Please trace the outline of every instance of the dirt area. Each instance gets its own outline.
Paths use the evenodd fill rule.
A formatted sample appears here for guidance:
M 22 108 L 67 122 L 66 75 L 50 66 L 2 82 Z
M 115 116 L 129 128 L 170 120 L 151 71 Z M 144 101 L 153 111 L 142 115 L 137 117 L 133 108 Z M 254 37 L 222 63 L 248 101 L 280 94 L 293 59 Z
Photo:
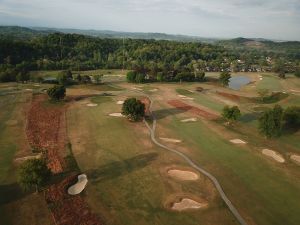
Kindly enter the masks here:
M 57 184 L 51 186 L 45 193 L 45 198 L 50 208 L 51 208 L 52 214 L 56 224 L 63 225 L 79 224 L 90 225 L 100 225 L 102 224 L 96 214 L 92 213 L 88 207 L 87 203 L 84 200 L 80 195 L 71 196 L 67 194 L 67 190 L 69 186 L 77 180 L 77 175 L 74 174 L 65 179 Z
M 46 95 L 35 95 L 32 100 L 32 104 L 28 113 L 27 125 L 26 130 L 28 141 L 32 148 L 40 150 L 45 152 L 49 167 L 53 173 L 59 173 L 63 172 L 64 163 L 62 157 L 62 153 L 65 148 L 65 144 L 66 132 L 64 124 L 65 111 L 65 107 L 59 107 L 55 106 L 51 107 L 47 107 L 43 104 L 47 99 Z
M 236 101 L 240 101 L 241 97 L 241 96 L 234 94 L 232 94 L 224 92 L 216 91 L 217 94 L 223 97 L 225 97 L 231 100 Z
M 264 149 L 263 148 L 262 153 L 265 155 L 269 157 L 270 157 L 276 161 L 280 163 L 284 163 L 285 161 L 285 160 L 282 155 L 272 150 L 268 149 Z
M 208 203 L 204 201 L 203 202 L 199 202 L 188 198 L 183 198 L 178 201 L 179 202 L 174 202 L 171 208 L 172 210 L 179 211 L 187 210 L 192 209 L 198 209 L 202 208 L 207 207 Z
M 145 104 L 145 114 L 146 116 L 150 116 L 151 112 L 150 114 L 150 103 L 151 103 L 149 99 L 145 97 L 143 98 L 141 98 L 140 101 Z
M 183 141 L 181 140 L 175 139 L 162 137 L 160 137 L 158 138 L 166 142 L 175 143 L 179 143 Z
M 180 180 L 189 181 L 193 181 L 199 179 L 199 177 L 197 173 L 191 171 L 183 170 L 173 169 L 171 169 L 167 171 L 168 175 L 176 179 Z
M 229 141 L 232 143 L 237 144 L 244 144 L 248 143 L 240 139 L 233 139 Z
M 300 165 L 300 155 L 292 154 L 290 157 L 291 160 Z
M 169 103 L 168 104 L 173 106 L 180 110 L 187 111 L 195 115 L 198 115 L 204 118 L 212 120 L 217 119 L 218 117 L 217 115 L 199 108 L 194 106 L 189 105 L 179 100 L 171 100 L 167 102 Z

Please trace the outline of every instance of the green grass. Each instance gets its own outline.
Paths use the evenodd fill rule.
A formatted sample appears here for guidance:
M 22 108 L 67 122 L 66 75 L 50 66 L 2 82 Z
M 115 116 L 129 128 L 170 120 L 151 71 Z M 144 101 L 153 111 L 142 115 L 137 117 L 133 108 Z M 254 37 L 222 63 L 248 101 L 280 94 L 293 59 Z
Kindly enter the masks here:
M 209 129 L 201 122 L 185 124 L 174 118 L 171 123 L 164 124 L 184 140 L 190 149 L 189 154 L 194 160 L 214 174 L 219 180 L 225 191 L 236 206 L 245 215 L 251 216 L 256 224 L 265 224 L 280 225 L 285 224 L 293 225 L 300 224 L 300 218 L 298 213 L 300 209 L 300 180 L 292 176 L 285 172 L 284 166 L 274 165 L 258 153 L 252 152 L 229 143 L 229 142 Z
M 194 98 L 194 101 L 199 104 L 204 106 L 215 111 L 220 112 L 222 111 L 225 105 L 219 102 L 218 102 L 207 95 L 202 93 L 193 93 L 185 89 L 176 89 L 176 92 L 181 95 L 185 95 L 185 96 Z
M 271 91 L 276 91 L 274 92 L 282 91 L 282 85 L 280 83 L 280 78 L 276 77 L 276 75 L 269 75 L 265 74 L 264 76 L 263 74 L 263 80 L 259 81 L 257 84 L 256 88 L 257 90 L 262 89 L 267 89 Z

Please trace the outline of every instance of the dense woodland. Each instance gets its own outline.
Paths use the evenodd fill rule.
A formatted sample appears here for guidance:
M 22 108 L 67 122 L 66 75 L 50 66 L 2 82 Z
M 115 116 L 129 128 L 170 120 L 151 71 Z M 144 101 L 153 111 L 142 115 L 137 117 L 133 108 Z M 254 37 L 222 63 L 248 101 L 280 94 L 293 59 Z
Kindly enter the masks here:
M 300 47 L 299 42 L 287 42 L 283 43 L 267 42 L 262 42 L 263 46 L 253 48 L 243 45 L 245 41 L 238 47 L 234 47 L 237 41 L 216 44 L 211 44 L 196 42 L 182 42 L 159 40 L 123 39 L 105 39 L 75 34 L 52 33 L 50 34 L 32 36 L 23 39 L 5 36 L 0 36 L 0 81 L 14 81 L 18 75 L 23 77 L 28 71 L 37 70 L 65 70 L 69 69 L 78 71 L 83 70 L 102 69 L 126 69 L 138 71 L 151 79 L 168 81 L 173 80 L 176 76 L 188 80 L 193 80 L 192 77 L 202 77 L 203 72 L 212 71 L 258 71 L 293 72 L 299 69 L 300 55 Z

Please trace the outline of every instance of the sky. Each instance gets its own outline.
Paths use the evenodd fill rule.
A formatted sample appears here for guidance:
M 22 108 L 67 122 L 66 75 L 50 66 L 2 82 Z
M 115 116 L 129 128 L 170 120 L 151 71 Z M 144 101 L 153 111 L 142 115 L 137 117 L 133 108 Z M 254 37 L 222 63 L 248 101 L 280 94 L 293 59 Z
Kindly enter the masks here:
M 257 38 L 264 38 L 282 40 L 296 40 L 300 41 L 300 0 L 0 0 L 0 25 L 38 26 L 43 27 L 70 28 L 123 31 L 132 32 L 158 32 L 163 33 L 191 35 L 205 37 L 230 38 L 240 37 Z

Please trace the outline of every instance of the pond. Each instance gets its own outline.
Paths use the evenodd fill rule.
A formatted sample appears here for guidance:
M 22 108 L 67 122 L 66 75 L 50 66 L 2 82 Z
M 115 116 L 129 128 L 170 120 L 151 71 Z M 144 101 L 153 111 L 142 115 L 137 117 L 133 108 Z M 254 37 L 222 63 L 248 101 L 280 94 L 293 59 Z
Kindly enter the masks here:
M 251 81 L 249 77 L 245 76 L 235 76 L 231 78 L 230 79 L 229 84 L 229 88 L 236 90 L 240 90 L 242 86 L 249 84 Z

